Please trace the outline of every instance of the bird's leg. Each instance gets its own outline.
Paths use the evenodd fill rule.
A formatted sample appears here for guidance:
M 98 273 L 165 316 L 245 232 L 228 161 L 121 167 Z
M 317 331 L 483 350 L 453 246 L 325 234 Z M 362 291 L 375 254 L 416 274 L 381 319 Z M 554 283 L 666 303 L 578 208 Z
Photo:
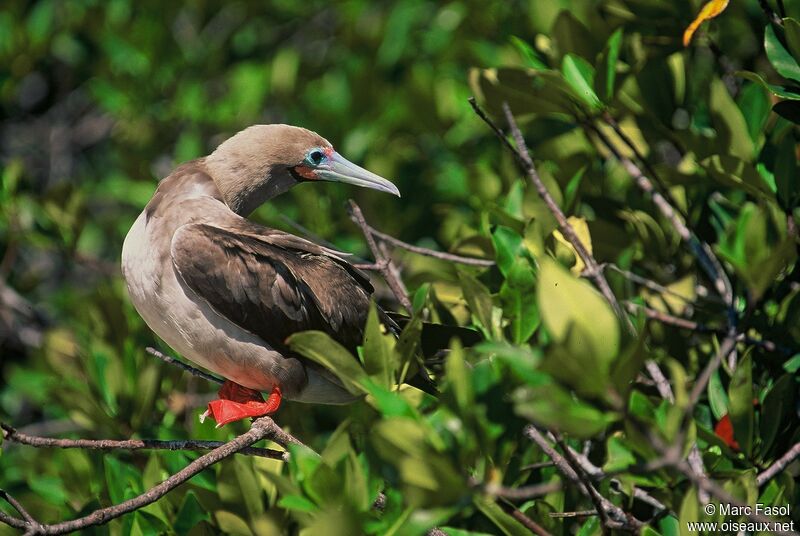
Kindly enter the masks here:
M 217 422 L 217 427 L 250 417 L 258 417 L 271 414 L 277 411 L 282 401 L 282 395 L 279 387 L 275 386 L 265 402 L 261 393 L 262 392 L 245 387 L 227 379 L 218 393 L 218 399 L 209 402 L 207 411 L 200 416 L 201 423 L 206 417 L 210 416 Z

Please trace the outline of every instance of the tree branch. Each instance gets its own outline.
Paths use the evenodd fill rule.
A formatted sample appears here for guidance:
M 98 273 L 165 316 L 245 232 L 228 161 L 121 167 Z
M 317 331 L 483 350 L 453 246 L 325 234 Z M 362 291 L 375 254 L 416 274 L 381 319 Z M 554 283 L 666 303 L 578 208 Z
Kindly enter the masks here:
M 33 534 L 63 534 L 84 529 L 88 527 L 102 525 L 125 514 L 144 507 L 156 501 L 203 470 L 211 466 L 265 438 L 274 438 L 280 435 L 280 429 L 270 417 L 260 417 L 253 421 L 250 430 L 230 441 L 201 456 L 190 463 L 183 469 L 159 484 L 151 488 L 138 496 L 113 506 L 100 509 L 78 519 L 55 524 L 35 526 L 28 521 L 24 521 L 26 530 Z M 10 524 L 4 515 L 0 520 L 18 528 L 16 524 Z
M 163 361 L 166 363 L 176 366 L 193 375 L 218 384 L 223 384 L 224 380 L 220 378 L 196 368 L 170 356 L 166 355 L 152 347 L 146 347 L 146 352 Z
M 4 439 L 12 442 L 37 448 L 49 448 L 99 450 L 107 451 L 112 450 L 166 450 L 203 451 L 212 450 L 223 446 L 226 442 L 216 441 L 192 440 L 166 440 L 138 439 L 120 440 L 104 439 L 100 440 L 80 439 L 65 439 L 34 436 L 23 433 L 4 423 L 0 422 L 0 429 L 2 429 Z M 275 459 L 286 460 L 287 452 L 266 448 L 248 447 L 238 451 L 239 454 Z
M 503 102 L 503 108 L 510 128 L 516 143 L 516 148 L 509 142 L 504 133 L 486 114 L 477 104 L 472 96 L 469 101 L 474 111 L 492 130 L 501 141 L 512 153 L 523 168 L 542 199 L 555 218 L 562 234 L 570 243 L 584 263 L 587 276 L 591 278 L 624 326 L 631 335 L 635 335 L 636 331 L 631 320 L 621 307 L 607 281 L 599 264 L 585 247 L 540 178 L 531 157 L 524 139 L 507 104 Z M 671 387 L 658 366 L 653 360 L 647 360 L 645 364 L 648 371 L 653 378 L 662 397 L 670 401 L 674 400 Z
M 597 262 L 582 242 L 562 211 L 540 178 L 532 159 L 523 136 L 515 120 L 508 104 L 504 102 L 503 107 L 506 119 L 517 147 L 515 151 L 530 181 L 557 222 L 559 229 L 564 237 L 572 246 L 585 265 L 587 274 L 591 277 L 606 300 L 611 306 L 617 316 L 624 324 L 630 333 L 634 334 L 635 330 L 629 318 L 625 313 L 614 295 Z
M 367 224 L 367 227 L 374 236 L 380 240 L 392 245 L 409 251 L 417 254 L 451 262 L 474 266 L 487 267 L 493 266 L 495 262 L 491 260 L 471 257 L 467 257 L 413 245 L 398 239 L 390 235 L 377 230 Z
M 615 505 L 594 490 L 595 497 L 592 499 L 592 492 L 589 488 L 593 488 L 592 483 L 585 484 L 575 470 L 566 459 L 553 448 L 539 430 L 534 425 L 527 425 L 524 430 L 524 435 L 537 444 L 554 463 L 557 469 L 570 481 L 577 486 L 580 492 L 594 501 L 595 498 L 600 504 L 600 508 L 608 517 L 607 528 L 638 531 L 643 526 L 642 522 Z
M 779 473 L 800 456 L 800 441 L 791 447 L 785 454 L 757 476 L 757 483 L 759 487 L 765 484 Z
M 371 229 L 366 221 L 362 211 L 358 205 L 353 200 L 349 200 L 348 211 L 353 222 L 359 226 L 375 259 L 378 269 L 400 304 L 410 314 L 414 311 L 407 292 L 402 283 L 395 273 L 390 259 L 384 256 L 383 252 L 376 242 Z

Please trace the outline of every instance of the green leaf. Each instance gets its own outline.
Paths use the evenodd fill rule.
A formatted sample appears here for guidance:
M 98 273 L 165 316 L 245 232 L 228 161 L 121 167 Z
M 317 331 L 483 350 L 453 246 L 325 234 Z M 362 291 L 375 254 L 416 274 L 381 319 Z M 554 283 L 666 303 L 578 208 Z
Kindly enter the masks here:
M 783 23 L 788 49 L 795 62 L 800 58 L 800 22 L 793 18 L 784 18 Z
M 749 350 L 739 361 L 733 375 L 729 388 L 729 413 L 734 432 L 734 436 L 743 452 L 749 456 L 752 451 L 754 422 L 753 391 L 751 353 Z
M 512 111 L 516 115 L 532 114 L 550 116 L 571 116 L 584 102 L 572 89 L 560 73 L 552 71 L 541 71 L 530 69 L 508 68 L 482 70 L 476 69 L 470 70 L 470 84 L 474 93 L 485 105 L 491 114 L 503 117 L 502 103 L 507 102 Z
M 539 260 L 540 266 L 539 280 L 537 292 L 540 313 L 545 326 L 556 342 L 565 342 L 570 334 L 574 337 L 586 339 L 571 341 L 572 345 L 584 347 L 592 361 L 584 363 L 592 367 L 584 371 L 587 375 L 598 374 L 602 377 L 607 375 L 612 361 L 619 352 L 620 338 L 619 329 L 615 315 L 602 296 L 587 282 L 577 278 L 554 260 L 544 257 Z M 571 329 L 572 325 L 579 329 Z
M 735 188 L 740 188 L 746 191 L 751 195 L 759 199 L 774 199 L 774 192 L 772 188 L 752 165 L 741 159 L 731 155 L 714 155 L 701 161 L 700 165 L 706 170 L 713 179 L 724 185 Z
M 767 57 L 772 65 L 781 76 L 800 82 L 800 67 L 793 57 L 792 57 L 778 38 L 771 24 L 767 24 L 765 31 L 764 45 Z
M 357 395 L 366 391 L 359 383 L 367 377 L 365 371 L 359 364 L 359 360 L 324 332 L 311 330 L 297 333 L 292 335 L 287 339 L 287 343 L 292 350 L 320 364 L 337 375 L 349 392 Z
M 306 513 L 312 513 L 319 510 L 318 506 L 308 499 L 304 497 L 296 495 L 284 495 L 279 500 L 277 504 L 281 507 L 286 509 L 299 511 Z
M 716 143 L 719 152 L 730 154 L 748 162 L 752 160 L 755 153 L 753 141 L 748 133 L 748 126 L 741 111 L 732 98 L 722 79 L 715 78 L 711 80 L 709 96 L 709 110 L 714 128 L 717 132 Z
M 189 490 L 184 497 L 174 522 L 173 528 L 177 534 L 188 534 L 190 530 L 202 521 L 210 521 L 210 517 L 204 507 L 200 504 L 194 491 Z
M 518 258 L 526 253 L 527 249 L 524 245 L 522 237 L 510 228 L 502 226 L 497 226 L 492 233 L 492 242 L 496 252 L 496 263 L 502 274 L 506 276 Z
M 455 338 L 452 343 L 450 351 L 447 358 L 445 370 L 448 386 L 453 395 L 461 415 L 469 415 L 474 409 L 474 393 L 472 387 L 471 376 L 464 358 L 464 352 L 459 341 Z
M 528 67 L 539 70 L 546 70 L 548 67 L 542 60 L 536 50 L 523 40 L 516 36 L 511 36 L 510 41 L 526 62 Z
M 370 306 L 364 333 L 363 350 L 364 367 L 367 374 L 381 386 L 388 388 L 395 384 L 395 371 L 399 362 L 394 350 L 396 339 L 390 334 L 386 333 L 383 324 L 379 321 L 376 306 L 373 301 Z
M 763 86 L 754 83 L 744 85 L 737 98 L 737 103 L 744 117 L 747 124 L 749 134 L 754 144 L 760 143 L 764 135 L 764 127 L 769 116 L 771 103 L 768 95 Z
M 599 58 L 597 69 L 598 75 L 594 86 L 597 92 L 601 94 L 604 102 L 610 101 L 614 96 L 616 78 L 617 64 L 622 43 L 623 32 L 622 28 L 618 28 L 609 38 L 604 49 Z
M 786 425 L 795 406 L 796 388 L 796 378 L 791 374 L 783 374 L 771 388 L 764 399 L 760 416 L 760 436 L 761 442 L 760 451 L 763 457 L 768 453 L 774 442 L 781 427 Z
M 514 518 L 504 512 L 498 504 L 480 495 L 476 495 L 473 501 L 476 506 L 488 519 L 492 521 L 502 534 L 509 536 L 529 536 L 530 532 Z
M 219 529 L 222 533 L 240 536 L 251 536 L 253 533 L 245 520 L 239 516 L 231 512 L 222 510 L 219 510 L 213 513 Z
M 601 110 L 604 106 L 593 89 L 594 81 L 594 68 L 587 61 L 580 57 L 570 54 L 566 54 L 562 61 L 562 72 L 566 81 L 581 98 L 594 110 Z
M 511 338 L 514 343 L 519 344 L 527 341 L 533 334 L 540 323 L 539 311 L 535 292 L 536 286 L 536 279 L 534 269 L 526 257 L 520 256 L 515 259 L 508 272 L 507 277 L 502 286 L 499 294 L 505 316 L 511 320 Z
M 800 100 L 800 88 L 793 86 L 780 86 L 767 83 L 761 75 L 756 73 L 745 71 L 739 71 L 734 74 L 758 83 L 763 87 L 773 94 L 784 99 Z
M 679 518 L 680 536 L 687 536 L 693 533 L 688 530 L 689 523 L 693 523 L 700 520 L 700 509 L 697 495 L 697 491 L 695 487 L 690 487 L 685 493 L 681 502 L 678 516 Z
M 515 411 L 518 415 L 548 428 L 562 431 L 578 438 L 590 438 L 602 432 L 609 424 L 617 419 L 616 415 L 603 412 L 587 404 L 576 399 L 564 389 L 555 384 L 551 383 L 532 387 L 521 387 L 512 393 Z
M 246 457 L 235 456 L 232 461 L 238 489 L 241 490 L 241 495 L 248 514 L 250 518 L 255 518 L 264 513 L 263 492 L 255 476 L 251 459 Z
M 493 307 L 492 298 L 487 288 L 473 276 L 465 271 L 458 269 L 458 275 L 459 281 L 466 301 L 472 313 L 486 333 L 495 336 L 497 336 L 492 317 L 492 311 Z
M 609 472 L 614 472 L 623 470 L 636 463 L 636 459 L 634 455 L 621 437 L 613 436 L 608 438 L 606 446 L 607 460 L 603 466 L 603 470 Z
M 728 397 L 722 384 L 718 369 L 711 376 L 707 387 L 707 391 L 711 410 L 715 420 L 721 419 L 724 415 L 728 414 Z
M 783 365 L 784 370 L 789 373 L 793 374 L 800 370 L 800 352 L 786 361 Z
M 103 457 L 105 469 L 106 482 L 108 489 L 109 496 L 113 504 L 117 504 L 127 499 L 126 492 L 129 489 L 134 491 L 138 491 L 140 487 L 140 476 L 137 470 L 132 466 L 109 455 Z
M 793 135 L 790 131 L 783 139 L 778 147 L 774 168 L 774 175 L 778 200 L 782 208 L 788 212 L 792 210 L 798 203 L 800 199 L 800 170 L 798 169 L 796 153 L 797 144 Z

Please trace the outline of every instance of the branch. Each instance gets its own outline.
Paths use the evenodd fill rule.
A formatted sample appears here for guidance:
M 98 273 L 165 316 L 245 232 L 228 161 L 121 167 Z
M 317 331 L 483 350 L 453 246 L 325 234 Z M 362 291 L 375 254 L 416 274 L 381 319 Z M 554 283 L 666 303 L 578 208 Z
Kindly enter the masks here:
M 568 446 L 561 436 L 557 435 L 557 441 L 563 452 L 565 459 L 573 469 L 580 480 L 589 492 L 589 497 L 595 506 L 596 511 L 600 517 L 603 534 L 608 534 L 609 519 L 604 507 L 603 498 L 592 484 L 588 476 L 571 452 Z
M 261 417 L 254 420 L 250 430 L 232 440 L 201 456 L 164 481 L 136 497 L 115 505 L 97 510 L 81 518 L 56 524 L 36 526 L 30 522 L 23 520 L 25 529 L 29 532 L 35 534 L 62 534 L 104 524 L 127 513 L 140 509 L 156 501 L 203 470 L 211 466 L 265 438 L 274 438 L 280 434 L 280 429 L 270 417 Z M 12 523 L 8 523 L 7 516 L 1 516 L 0 520 L 20 529 L 15 518 L 11 518 Z
M 782 26 L 783 22 L 778 14 L 773 11 L 766 0 L 758 0 L 759 5 L 764 12 L 769 21 L 778 26 Z
M 614 295 L 597 262 L 581 241 L 574 229 L 569 223 L 565 215 L 543 183 L 532 160 L 524 138 L 507 103 L 503 102 L 504 113 L 517 147 L 515 152 L 530 180 L 547 207 L 556 220 L 561 233 L 572 246 L 585 265 L 586 270 L 616 314 L 624 323 L 630 333 L 635 334 L 635 329 Z
M 779 473 L 800 456 L 800 441 L 791 447 L 782 457 L 777 460 L 769 467 L 757 475 L 757 483 L 759 487 L 765 484 Z
M 517 147 L 515 147 L 509 142 L 504 133 L 485 113 L 477 104 L 472 96 L 469 101 L 476 114 L 488 125 L 505 146 L 509 149 L 526 172 L 537 191 L 556 220 L 562 235 L 568 240 L 584 263 L 586 267 L 585 271 L 589 277 L 593 279 L 599 290 L 631 335 L 636 335 L 635 328 L 631 320 L 623 310 L 613 293 L 604 275 L 601 267 L 593 256 L 584 246 L 542 181 L 537 172 L 524 139 L 507 104 L 503 103 L 503 108 Z M 646 368 L 653 378 L 662 397 L 670 401 L 674 400 L 671 387 L 658 366 L 653 360 L 646 360 Z
M 393 266 L 390 259 L 386 258 L 376 242 L 372 232 L 364 217 L 363 213 L 358 205 L 352 200 L 349 201 L 348 211 L 353 222 L 359 226 L 375 259 L 378 269 L 398 301 L 409 314 L 413 313 L 413 308 L 402 282 L 393 270 Z
M 730 325 L 735 326 L 736 318 L 732 286 L 720 263 L 709 246 L 699 240 L 695 234 L 691 231 L 675 209 L 668 201 L 654 186 L 650 179 L 646 177 L 639 167 L 627 157 L 623 156 L 607 136 L 596 126 L 587 122 L 582 123 L 591 130 L 622 165 L 631 176 L 639 188 L 650 197 L 660 212 L 670 223 L 684 242 L 686 242 L 694 256 L 698 259 L 700 265 L 714 284 L 715 288 L 728 308 Z
M 170 356 L 166 355 L 151 347 L 147 347 L 146 351 L 152 355 L 165 362 L 176 366 L 184 371 L 212 382 L 220 384 L 225 383 L 222 379 L 198 369 Z M 272 440 L 284 447 L 291 443 L 306 446 L 292 435 L 285 431 L 276 424 Z
M 367 227 L 373 235 L 379 239 L 392 245 L 421 255 L 451 262 L 474 266 L 489 267 L 496 263 L 492 260 L 469 257 L 434 250 L 410 244 L 378 230 L 372 227 L 367 224 Z
M 146 347 L 146 352 L 167 363 L 176 366 L 193 375 L 218 384 L 223 384 L 224 380 L 220 378 L 196 368 L 170 356 L 166 355 L 159 351 L 151 347 Z
M 577 473 L 566 459 L 553 448 L 537 428 L 532 425 L 527 425 L 524 430 L 525 436 L 535 442 L 550 458 L 554 463 L 557 469 L 569 480 L 587 497 L 592 498 L 593 485 L 584 483 Z M 608 517 L 608 528 L 638 531 L 643 526 L 642 522 L 615 505 L 594 490 L 595 498 L 600 503 L 600 508 Z
M 529 530 L 538 536 L 551 536 L 551 534 L 543 527 L 530 518 L 518 509 L 514 508 L 509 508 L 508 510 L 510 515 Z
M 18 501 L 4 490 L 0 488 L 0 498 L 5 500 L 22 516 L 23 520 L 27 525 L 24 527 L 14 527 L 17 528 L 27 528 L 29 532 L 41 531 L 41 526 L 27 511 Z M 14 517 L 9 519 L 15 519 Z
M 110 439 L 95 440 L 83 439 L 64 439 L 34 436 L 23 433 L 4 423 L 0 422 L 0 428 L 3 432 L 4 439 L 13 442 L 37 448 L 55 448 L 70 449 L 75 448 L 91 450 L 128 450 L 132 451 L 141 450 L 170 450 L 203 451 L 212 450 L 223 446 L 226 442 L 216 441 L 190 440 L 170 440 L 166 441 L 146 439 L 114 440 Z M 266 448 L 248 447 L 236 452 L 240 454 L 275 459 L 286 460 L 287 452 Z

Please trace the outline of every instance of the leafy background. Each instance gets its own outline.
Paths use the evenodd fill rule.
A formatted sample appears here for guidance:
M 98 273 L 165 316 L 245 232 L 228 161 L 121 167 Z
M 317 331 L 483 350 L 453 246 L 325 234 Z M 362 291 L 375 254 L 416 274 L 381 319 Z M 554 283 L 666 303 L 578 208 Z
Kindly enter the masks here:
M 618 473 L 619 489 L 605 479 L 599 491 L 645 520 L 653 509 L 631 498 L 632 485 L 646 489 L 668 507 L 646 530 L 673 535 L 704 515 L 685 476 L 668 468 L 643 473 L 636 468 L 656 457 L 652 445 L 631 426 L 630 413 L 668 442 L 675 439 L 688 388 L 716 350 L 726 311 L 689 251 L 586 125 L 610 132 L 602 114 L 614 116 L 701 239 L 711 244 L 732 278 L 742 341 L 735 360 L 715 372 L 688 425 L 710 475 L 746 503 L 799 504 L 794 467 L 759 488 L 754 477 L 800 439 L 797 402 L 800 335 L 800 288 L 797 265 L 798 221 L 797 126 L 800 116 L 800 5 L 788 1 L 780 24 L 770 22 L 755 0 L 734 2 L 684 49 L 680 39 L 701 3 L 646 0 L 519 2 L 271 2 L 37 1 L 9 1 L 0 7 L 0 98 L 2 145 L 0 208 L 0 419 L 31 433 L 97 438 L 228 439 L 247 426 L 241 423 L 218 430 L 196 418 L 214 388 L 152 359 L 143 348 L 158 343 L 128 302 L 117 265 L 123 237 L 161 178 L 177 163 L 208 153 L 227 136 L 254 122 L 287 122 L 318 130 L 349 158 L 398 183 L 403 199 L 331 185 L 303 185 L 255 213 L 256 221 L 293 231 L 290 220 L 345 250 L 368 257 L 362 238 L 343 210 L 348 196 L 359 201 L 372 225 L 414 244 L 497 259 L 493 269 L 468 268 L 396 251 L 419 318 L 477 327 L 488 340 L 473 349 L 452 348 L 440 374 L 443 396 L 435 401 L 412 389 L 391 391 L 390 380 L 412 353 L 370 328 L 367 374 L 349 366 L 346 382 L 372 396 L 345 409 L 286 403 L 276 419 L 323 456 L 296 449 L 290 463 L 239 456 L 222 463 L 145 509 L 95 530 L 99 533 L 233 533 L 421 534 L 436 525 L 453 535 L 526 533 L 507 513 L 509 503 L 477 484 L 514 486 L 560 480 L 554 467 L 530 466 L 548 458 L 521 433 L 528 422 L 560 430 L 599 467 Z M 196 457 L 190 453 L 102 453 L 40 450 L 5 444 L 0 459 L 0 483 L 42 521 L 65 520 L 137 494 Z M 608 307 L 579 275 L 582 266 L 534 191 L 466 101 L 473 94 L 501 122 L 500 105 L 506 100 L 519 119 L 544 181 L 600 262 L 612 263 L 665 285 L 671 292 L 655 291 L 607 271 L 619 299 L 698 322 L 708 329 L 682 330 L 635 316 L 639 336 L 627 337 Z M 549 512 L 592 508 L 590 503 L 569 487 L 515 506 L 555 534 L 600 532 L 597 518 L 556 519 Z M 671 405 L 638 375 L 645 357 L 656 360 L 670 379 L 678 401 Z M 723 441 L 713 430 L 728 415 L 735 437 Z M 380 488 L 388 495 L 382 515 L 370 507 Z M 312 355 L 320 342 L 300 336 L 297 346 Z M 621 395 L 626 412 L 616 411 L 607 394 Z M 379 288 L 380 303 L 394 307 L 390 293 Z M 611 135 L 623 154 L 633 157 L 632 149 Z

